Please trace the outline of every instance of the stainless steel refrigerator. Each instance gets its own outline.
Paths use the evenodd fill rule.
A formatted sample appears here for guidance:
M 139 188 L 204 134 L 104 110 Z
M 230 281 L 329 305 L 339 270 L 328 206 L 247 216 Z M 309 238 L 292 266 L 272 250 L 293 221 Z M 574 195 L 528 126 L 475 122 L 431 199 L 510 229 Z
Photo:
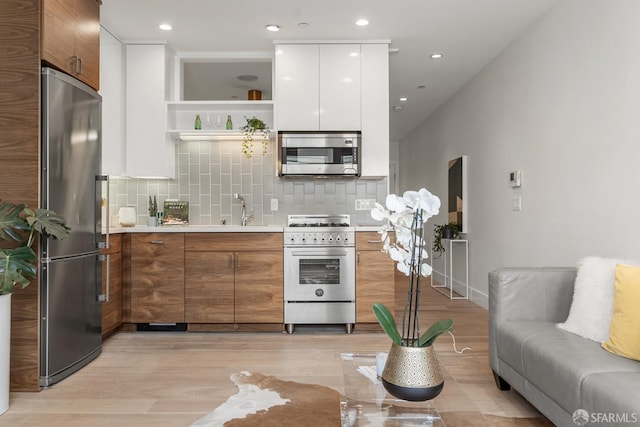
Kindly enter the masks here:
M 71 236 L 61 241 L 50 239 L 41 241 L 40 294 L 41 331 L 40 336 L 40 386 L 49 386 L 69 376 L 96 358 L 101 352 L 102 257 L 99 250 L 103 247 L 101 227 L 102 178 L 101 171 L 101 96 L 87 85 L 61 72 L 43 67 L 41 93 L 42 98 L 41 149 L 41 207 L 53 210 L 62 215 L 71 229 Z

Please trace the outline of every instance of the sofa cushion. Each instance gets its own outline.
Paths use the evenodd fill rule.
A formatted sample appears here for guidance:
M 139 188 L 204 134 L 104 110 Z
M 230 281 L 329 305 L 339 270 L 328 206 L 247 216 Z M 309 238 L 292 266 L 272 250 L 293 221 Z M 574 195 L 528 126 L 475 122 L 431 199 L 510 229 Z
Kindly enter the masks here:
M 605 372 L 636 372 L 637 362 L 610 354 L 597 343 L 559 329 L 553 323 L 532 321 L 505 321 L 498 324 L 497 335 L 499 357 L 528 379 L 528 381 L 544 392 L 553 400 L 570 413 L 580 408 L 581 397 L 580 392 L 582 381 L 591 374 Z
M 578 268 L 575 282 L 573 298 L 569 314 L 565 322 L 558 324 L 559 328 L 600 343 L 606 341 L 609 337 L 609 325 L 613 309 L 615 266 L 620 263 L 637 265 L 637 262 L 611 258 L 587 257 L 578 261 Z
M 613 315 L 610 324 L 610 338 L 602 345 L 604 349 L 618 355 L 640 361 L 640 268 L 627 265 L 617 265 L 615 271 L 615 295 L 613 305 Z
M 638 369 L 634 372 L 620 372 L 598 373 L 593 374 L 584 379 L 581 392 L 581 408 L 590 413 L 595 413 L 614 414 L 620 417 L 618 421 L 620 425 L 636 425 L 640 424 L 640 398 L 638 398 L 640 390 L 640 364 L 636 363 Z M 606 426 L 617 425 L 617 424 L 607 423 Z M 632 417 L 635 413 L 635 419 Z

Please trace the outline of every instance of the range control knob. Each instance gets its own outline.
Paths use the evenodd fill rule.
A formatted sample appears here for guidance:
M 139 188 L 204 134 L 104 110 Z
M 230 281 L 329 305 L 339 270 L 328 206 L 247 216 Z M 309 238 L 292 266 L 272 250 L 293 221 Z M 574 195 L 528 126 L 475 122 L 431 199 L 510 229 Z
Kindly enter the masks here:
M 324 290 L 319 288 L 315 290 L 315 295 L 319 297 L 322 297 L 324 294 Z

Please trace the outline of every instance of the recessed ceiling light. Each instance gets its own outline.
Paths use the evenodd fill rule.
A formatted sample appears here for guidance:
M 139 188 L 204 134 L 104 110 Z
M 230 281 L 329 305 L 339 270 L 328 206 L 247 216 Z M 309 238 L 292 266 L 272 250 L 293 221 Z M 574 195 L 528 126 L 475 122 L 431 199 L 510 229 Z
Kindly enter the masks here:
M 441 53 L 434 53 L 430 55 L 430 58 L 433 59 L 439 59 L 443 58 L 443 54 Z
M 401 97 L 399 100 L 402 102 L 405 102 L 409 99 L 406 97 Z
M 309 25 L 309 23 L 305 22 L 300 22 L 296 25 L 300 28 L 307 28 Z
M 359 26 L 367 26 L 369 23 L 367 19 L 361 18 L 356 21 L 356 25 Z
M 168 31 L 172 30 L 172 26 L 170 24 L 164 23 L 159 25 L 159 28 L 164 31 Z
M 396 111 L 400 111 L 404 108 L 401 106 L 393 106 L 393 110 Z
M 269 31 L 276 32 L 280 30 L 280 26 L 275 24 L 269 24 L 264 27 Z
M 422 84 L 424 85 L 421 85 L 417 86 L 417 89 L 425 89 L 426 87 L 426 85 Z
M 359 52 L 352 52 L 348 55 L 351 57 L 357 57 L 359 56 Z

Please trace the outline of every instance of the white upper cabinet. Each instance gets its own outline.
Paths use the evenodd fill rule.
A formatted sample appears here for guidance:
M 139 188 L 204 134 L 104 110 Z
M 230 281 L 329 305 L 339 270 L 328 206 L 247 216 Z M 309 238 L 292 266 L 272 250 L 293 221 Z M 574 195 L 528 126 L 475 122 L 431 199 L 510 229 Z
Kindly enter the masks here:
M 295 44 L 293 45 L 277 45 L 275 56 L 275 85 L 277 116 L 277 129 L 289 131 L 319 130 L 319 99 L 320 95 L 319 82 L 319 45 L 311 45 Z
M 361 130 L 361 80 L 360 44 L 340 44 L 338 45 L 319 45 L 319 87 L 320 91 L 319 102 L 319 130 L 340 131 Z
M 387 44 L 363 44 L 361 48 L 362 92 L 361 98 L 362 118 L 362 126 L 361 177 L 383 177 L 389 175 L 389 83 L 389 57 Z
M 360 45 L 354 44 L 324 45 L 281 44 L 276 46 L 276 97 L 278 130 L 293 130 L 297 131 L 310 130 L 348 131 L 360 130 Z
M 124 74 L 123 51 L 122 43 L 103 28 L 101 28 L 100 41 L 100 93 L 102 97 L 102 173 L 108 175 L 125 175 L 124 102 Z
M 360 130 L 362 134 L 361 163 L 361 177 L 388 177 L 389 159 L 389 71 L 388 42 L 375 43 L 307 44 L 277 44 L 275 48 L 275 90 L 277 131 L 347 131 Z
M 126 80 L 125 103 L 126 121 L 125 125 L 126 147 L 126 169 L 127 175 L 135 177 L 175 178 L 175 146 L 166 134 L 166 104 L 169 94 L 169 74 L 172 58 L 164 44 L 125 44 L 125 72 Z

